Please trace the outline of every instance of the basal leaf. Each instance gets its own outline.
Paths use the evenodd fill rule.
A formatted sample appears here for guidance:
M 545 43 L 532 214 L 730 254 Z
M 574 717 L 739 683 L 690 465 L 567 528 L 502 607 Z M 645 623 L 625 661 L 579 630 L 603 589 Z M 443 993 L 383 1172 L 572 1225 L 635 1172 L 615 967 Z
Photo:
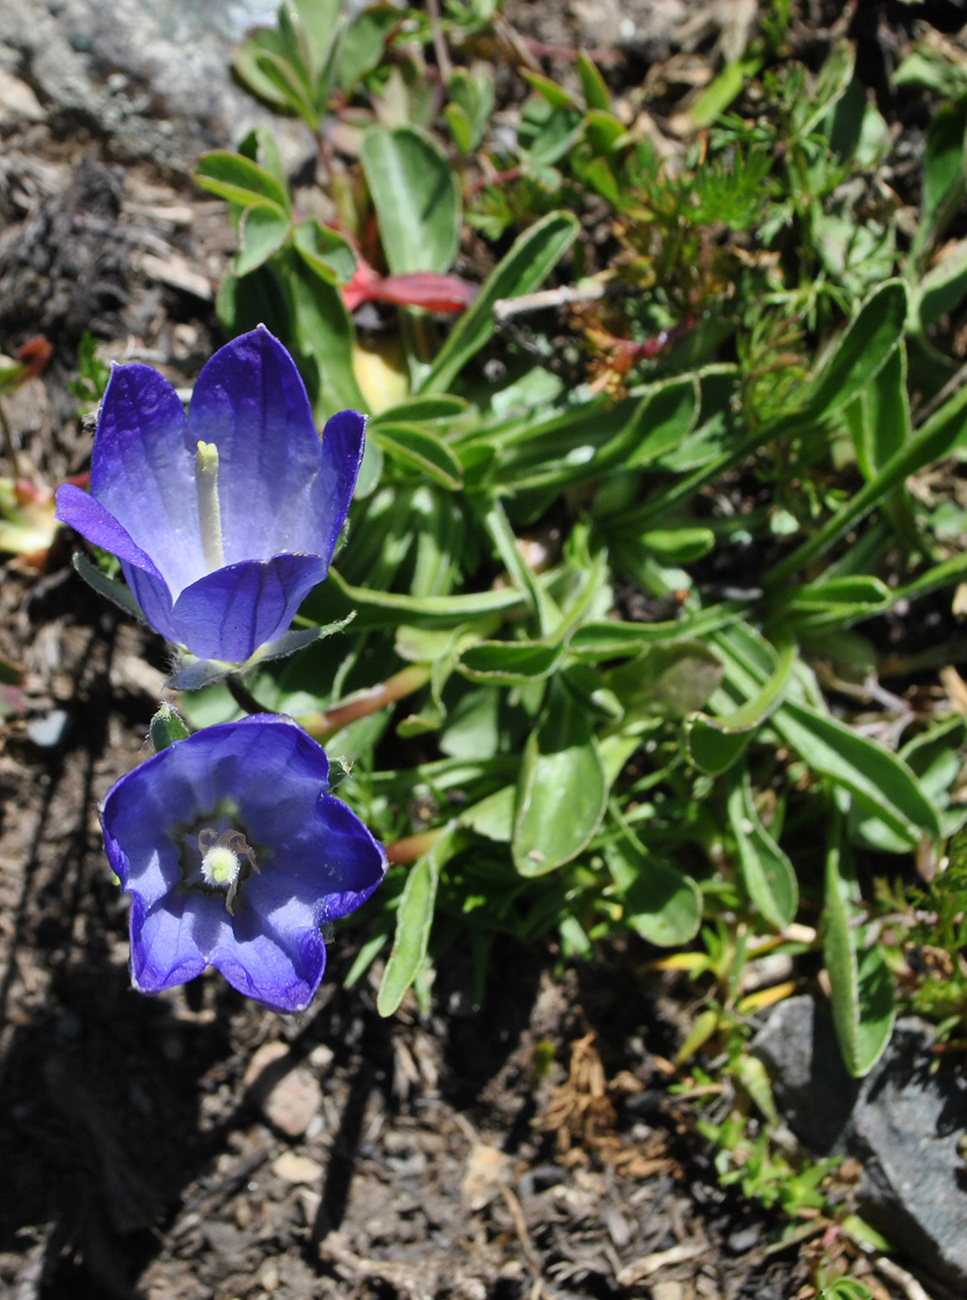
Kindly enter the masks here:
M 277 178 L 246 157 L 229 151 L 212 151 L 200 157 L 191 175 L 201 187 L 233 203 L 246 207 L 260 198 L 275 204 L 286 214 L 290 214 L 290 202 L 287 190 Z
M 688 943 L 697 934 L 701 920 L 702 903 L 700 890 L 693 880 L 664 860 L 647 852 L 624 836 L 619 836 L 605 846 L 604 856 L 620 893 L 624 923 L 655 946 L 670 947 Z
M 442 831 L 433 848 L 410 869 L 400 900 L 393 944 L 377 997 L 377 1011 L 384 1017 L 394 1014 L 406 993 L 424 965 L 433 918 L 440 871 L 456 850 L 457 827 L 453 826 Z
M 370 435 L 388 456 L 421 471 L 435 482 L 451 490 L 459 490 L 462 486 L 462 467 L 458 458 L 444 440 L 426 428 L 417 424 L 391 424 L 383 422 L 372 428 Z
M 839 811 L 831 824 L 826 859 L 826 889 L 823 919 L 823 949 L 831 986 L 832 1013 L 838 1041 L 846 1068 L 853 1077 L 864 1077 L 881 1056 L 891 1036 L 895 1012 L 892 978 L 879 946 L 866 949 L 858 959 L 856 948 L 859 893 L 848 848 L 844 840 L 842 815 Z
M 874 813 L 914 846 L 924 833 L 936 836 L 941 833 L 936 810 L 907 764 L 897 756 L 839 721 L 806 705 L 787 700 L 773 717 L 772 725 L 782 738 L 798 752 L 807 765 L 850 792 L 868 810 Z
M 239 225 L 239 248 L 234 261 L 234 271 L 237 276 L 245 276 L 259 267 L 282 247 L 291 229 L 291 221 L 288 215 L 275 205 L 258 203 L 248 206 L 242 214 Z
M 587 846 L 602 821 L 607 802 L 608 785 L 603 765 L 589 721 L 576 702 L 565 690 L 552 687 L 543 716 L 526 743 L 519 779 L 512 851 L 514 863 L 521 876 L 540 876 L 572 860 Z
M 762 824 L 754 804 L 748 775 L 746 771 L 732 779 L 727 806 L 730 826 L 737 845 L 739 873 L 751 901 L 763 918 L 778 929 L 784 928 L 794 919 L 798 905 L 798 885 L 792 863 Z
M 509 252 L 491 273 L 467 312 L 458 320 L 434 361 L 422 387 L 423 393 L 439 393 L 444 391 L 469 360 L 488 342 L 494 331 L 493 310 L 496 301 L 530 292 L 538 287 L 569 248 L 578 232 L 578 221 L 569 213 L 553 212 L 535 223 L 517 239 Z
M 458 248 L 462 219 L 462 208 L 457 177 L 443 151 L 428 135 L 409 125 L 390 130 L 383 127 L 370 127 L 363 139 L 361 161 L 379 221 L 380 234 L 391 273 L 398 275 L 413 272 L 445 272 L 450 269 Z
M 357 268 L 358 260 L 352 245 L 339 233 L 321 224 L 317 218 L 307 218 L 295 224 L 293 241 L 296 250 L 308 267 L 324 280 L 341 285 L 349 282 Z

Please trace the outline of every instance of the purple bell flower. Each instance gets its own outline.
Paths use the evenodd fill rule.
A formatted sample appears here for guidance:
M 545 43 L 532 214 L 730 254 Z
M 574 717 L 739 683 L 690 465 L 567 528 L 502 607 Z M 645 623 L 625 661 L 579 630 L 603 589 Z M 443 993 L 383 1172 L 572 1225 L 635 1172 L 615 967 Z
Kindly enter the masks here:
M 194 389 L 188 419 L 173 387 L 150 366 L 131 364 L 115 367 L 104 397 L 93 448 L 89 494 L 69 484 L 57 492 L 57 518 L 118 557 L 125 577 L 149 625 L 197 658 L 238 666 L 286 633 L 305 595 L 324 578 L 352 497 L 363 449 L 365 418 L 355 411 L 342 411 L 328 420 L 320 440 L 300 374 L 285 348 L 262 326 L 222 347 L 203 368 Z
M 328 794 L 328 761 L 322 748 L 295 722 L 275 715 L 254 715 L 241 721 L 213 726 L 171 745 L 118 781 L 107 794 L 101 813 L 107 856 L 124 890 L 131 894 L 130 939 L 132 981 L 142 993 L 156 993 L 194 978 L 211 964 L 239 991 L 277 1011 L 296 1013 L 311 1003 L 326 965 L 321 926 L 358 908 L 381 882 L 387 866 L 384 850 L 347 805 Z

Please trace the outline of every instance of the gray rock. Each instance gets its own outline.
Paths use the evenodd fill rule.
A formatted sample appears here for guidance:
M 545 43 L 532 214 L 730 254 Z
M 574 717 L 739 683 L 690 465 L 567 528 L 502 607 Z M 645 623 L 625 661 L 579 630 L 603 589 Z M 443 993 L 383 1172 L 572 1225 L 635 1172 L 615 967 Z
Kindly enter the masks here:
M 932 1027 L 914 1018 L 899 1019 L 887 1051 L 868 1076 L 860 1081 L 849 1078 L 842 1064 L 827 1007 L 802 996 L 777 1006 L 751 1046 L 772 1077 L 777 1104 L 797 1137 L 817 1154 L 845 1154 L 860 1159 L 865 1170 L 857 1192 L 861 1214 L 893 1243 L 933 1275 L 963 1294 L 967 1289 L 967 1169 L 959 1142 L 967 1123 L 967 1084 L 949 1062 L 935 1063 Z
M 203 149 L 236 143 L 254 124 L 269 123 L 279 138 L 285 160 L 294 168 L 312 153 L 313 141 L 305 125 L 270 114 L 234 82 L 231 72 L 231 46 L 250 26 L 272 22 L 277 4 L 269 0 L 63 0 L 3 0 L 0 4 L 0 67 L 28 82 L 51 112 L 91 122 L 111 138 L 118 156 L 146 157 L 181 170 Z

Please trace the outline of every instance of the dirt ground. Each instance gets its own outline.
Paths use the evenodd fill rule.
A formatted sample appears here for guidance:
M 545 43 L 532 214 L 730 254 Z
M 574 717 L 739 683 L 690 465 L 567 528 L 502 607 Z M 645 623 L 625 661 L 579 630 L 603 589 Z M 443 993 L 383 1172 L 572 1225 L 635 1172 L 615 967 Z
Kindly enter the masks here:
M 6 561 L 0 586 L 0 653 L 25 668 L 24 710 L 0 725 L 0 1295 L 4 1300 L 360 1297 L 468 1300 L 649 1295 L 658 1300 L 783 1300 L 809 1295 L 808 1251 L 774 1249 L 778 1223 L 718 1186 L 711 1149 L 696 1133 L 693 1111 L 668 1093 L 678 1011 L 660 985 L 643 974 L 644 947 L 612 952 L 605 966 L 560 971 L 553 951 L 501 947 L 482 1009 L 472 1011 L 472 973 L 455 954 L 440 969 L 429 1019 L 409 1000 L 390 1022 L 374 1011 L 379 969 L 349 992 L 341 988 L 354 945 L 337 940 L 321 995 L 305 1015 L 285 1019 L 244 1000 L 215 975 L 151 1000 L 129 989 L 125 911 L 103 857 L 96 807 L 112 783 L 145 756 L 148 722 L 163 691 L 166 662 L 162 644 L 89 593 L 72 572 L 62 540 L 40 574 Z M 187 385 L 218 341 L 213 292 L 234 243 L 223 205 L 201 196 L 184 175 L 117 154 L 92 125 L 64 113 L 6 120 L 0 134 L 0 344 L 8 353 L 35 332 L 55 343 L 46 373 L 3 402 L 23 459 L 52 484 L 85 468 L 91 445 L 68 387 L 82 330 L 93 329 L 118 359 L 147 361 Z M 870 1276 L 878 1300 L 901 1294 Z

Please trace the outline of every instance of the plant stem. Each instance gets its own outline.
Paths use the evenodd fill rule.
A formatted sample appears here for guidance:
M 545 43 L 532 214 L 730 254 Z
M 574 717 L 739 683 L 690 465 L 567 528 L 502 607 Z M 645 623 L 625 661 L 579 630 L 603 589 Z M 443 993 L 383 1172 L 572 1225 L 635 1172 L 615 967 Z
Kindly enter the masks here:
M 415 862 L 432 848 L 443 831 L 447 827 L 439 827 L 392 842 L 386 846 L 387 859 L 391 865 L 395 865 Z
M 429 665 L 420 664 L 409 666 L 377 686 L 358 692 L 328 710 L 299 718 L 298 722 L 316 739 L 326 736 L 359 719 L 379 711 L 421 688 L 430 679 L 431 669 Z
M 235 702 L 248 714 L 261 714 L 275 712 L 260 704 L 235 674 L 230 674 L 226 680 L 227 687 Z

